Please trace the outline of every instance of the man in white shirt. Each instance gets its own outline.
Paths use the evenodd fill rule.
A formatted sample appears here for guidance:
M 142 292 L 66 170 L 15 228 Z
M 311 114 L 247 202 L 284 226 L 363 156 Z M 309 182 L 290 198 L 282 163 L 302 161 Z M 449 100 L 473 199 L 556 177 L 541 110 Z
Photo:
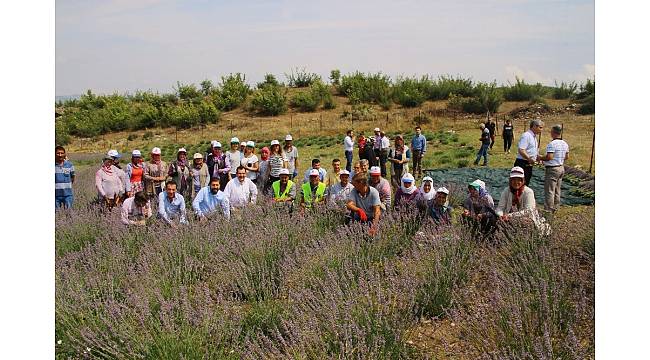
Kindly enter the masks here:
M 288 169 L 290 173 L 291 179 L 295 178 L 298 174 L 298 149 L 292 145 L 292 139 L 293 141 L 292 135 L 288 134 L 285 138 L 285 144 L 283 150 L 284 154 L 287 159 L 288 163 Z
M 236 170 L 236 179 L 231 180 L 225 187 L 224 192 L 230 203 L 231 210 L 244 208 L 246 206 L 251 203 L 255 203 L 257 198 L 258 191 L 256 186 L 250 179 L 246 177 L 246 169 L 240 165 Z
M 349 173 L 352 169 L 353 157 L 354 144 L 355 138 L 354 131 L 352 130 L 348 130 L 346 136 L 344 140 L 344 150 L 346 161 L 346 169 Z
M 546 154 L 543 156 L 538 156 L 538 161 L 543 161 L 545 168 L 545 180 L 544 189 L 545 199 L 544 208 L 548 211 L 555 212 L 558 208 L 560 204 L 561 190 L 562 181 L 564 173 L 564 161 L 569 158 L 569 146 L 562 138 L 562 125 L 554 125 L 551 130 L 551 136 L 553 140 L 546 146 Z
M 382 177 L 386 177 L 386 165 L 388 157 L 390 146 L 390 140 L 382 130 L 380 133 L 380 142 L 379 161 L 381 173 Z
M 121 217 L 121 222 L 126 225 L 131 225 L 142 226 L 146 225 L 146 220 L 152 216 L 152 210 L 150 202 L 147 198 L 146 193 L 143 191 L 138 192 L 132 197 L 127 198 L 122 204 Z
M 328 203 L 332 206 L 344 208 L 351 191 L 355 187 L 349 182 L 350 175 L 347 170 L 341 170 L 339 176 L 340 181 L 330 186 L 329 190 L 329 194 Z
M 521 135 L 518 145 L 518 154 L 513 166 L 523 167 L 525 178 L 525 185 L 529 185 L 530 180 L 532 176 L 532 166 L 536 163 L 538 155 L 538 144 L 537 137 L 541 132 L 543 128 L 543 122 L 539 119 L 535 119 L 530 122 L 529 130 Z

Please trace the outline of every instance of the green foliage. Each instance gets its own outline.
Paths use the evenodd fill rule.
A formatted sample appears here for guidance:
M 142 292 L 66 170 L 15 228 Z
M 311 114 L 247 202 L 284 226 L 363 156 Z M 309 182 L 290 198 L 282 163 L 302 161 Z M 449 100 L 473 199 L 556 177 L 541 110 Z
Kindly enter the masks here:
M 193 102 L 195 103 L 201 100 L 202 95 L 201 93 L 194 84 L 185 85 L 177 82 L 176 92 L 181 100 L 188 102 Z
M 338 88 L 339 93 L 348 97 L 350 104 L 371 103 L 384 104 L 391 101 L 392 96 L 391 81 L 389 77 L 380 73 L 366 75 L 360 72 L 357 72 L 351 75 L 345 75 L 342 77 L 341 84 Z
M 153 138 L 154 134 L 152 133 L 154 132 L 149 131 L 145 132 L 142 136 L 143 141 L 144 140 L 148 140 Z
M 426 86 L 428 99 L 431 100 L 445 100 L 450 98 L 450 96 L 454 95 L 462 97 L 470 97 L 475 94 L 474 87 L 472 80 L 459 77 L 454 78 L 450 76 L 443 76 L 434 81 L 424 78 L 421 82 Z
M 66 145 L 70 143 L 71 139 L 64 122 L 58 120 L 56 121 L 55 122 L 55 143 L 57 146 L 60 145 Z
M 555 99 L 568 99 L 574 96 L 577 89 L 577 84 L 574 82 L 568 83 L 562 82 L 559 87 L 555 81 L 555 86 L 552 90 L 551 96 Z
M 334 70 L 331 70 L 329 79 L 333 85 L 338 86 L 340 83 L 340 77 L 341 75 L 340 70 L 336 69 L 332 69 Z
M 545 96 L 547 91 L 543 85 L 539 83 L 533 85 L 525 83 L 525 81 L 516 77 L 516 83 L 510 86 L 503 88 L 503 97 L 508 101 L 530 101 L 533 97 L 538 96 L 542 97 Z
M 464 168 L 469 166 L 469 160 L 465 159 L 462 159 L 457 161 L 457 167 L 460 168 Z
M 503 100 L 502 94 L 496 86 L 496 82 L 488 84 L 484 83 L 477 83 L 475 87 L 475 96 L 468 98 L 463 98 L 459 96 L 453 95 L 450 97 L 447 105 L 448 108 L 474 114 L 483 114 L 489 111 L 493 114 L 497 112 Z
M 203 125 L 208 124 L 215 124 L 220 118 L 221 114 L 213 103 L 205 100 L 204 100 L 198 105 L 199 123 Z
M 392 92 L 394 101 L 399 104 L 405 107 L 419 107 L 427 98 L 427 90 L 430 86 L 430 81 L 425 77 L 419 80 L 414 78 L 399 78 L 393 88 Z
M 191 104 L 183 104 L 179 106 L 169 107 L 163 108 L 163 121 L 166 126 L 172 126 L 178 129 L 183 129 L 190 128 L 197 125 L 199 122 L 200 117 L 198 107 L 190 103 Z
M 214 85 L 211 80 L 207 79 L 203 81 L 202 81 L 200 85 L 201 87 L 201 93 L 205 96 L 210 96 L 216 90 Z
M 581 85 L 580 90 L 575 96 L 575 98 L 580 105 L 577 112 L 582 115 L 595 114 L 595 81 L 588 79 L 585 84 Z
M 274 116 L 285 113 L 287 109 L 286 89 L 283 89 L 278 86 L 267 86 L 256 91 L 253 95 L 250 109 L 253 111 L 263 115 Z
M 133 134 L 129 134 L 127 138 L 127 141 L 132 141 L 137 139 L 139 135 L 131 133 Z
M 245 83 L 245 75 L 239 73 L 234 74 L 230 74 L 222 78 L 222 81 L 216 93 L 215 105 L 222 111 L 230 111 L 242 105 L 246 100 L 251 91 L 249 85 Z
M 350 116 L 354 121 L 373 120 L 375 119 L 373 108 L 368 105 L 364 104 L 359 104 L 357 105 L 353 105 L 350 110 L 345 109 L 341 116 L 341 117 L 345 117 Z
M 299 92 L 293 96 L 290 102 L 292 107 L 298 108 L 301 112 L 314 112 L 318 108 L 320 101 L 313 96 L 311 92 Z
M 259 90 L 267 86 L 281 86 L 283 85 L 279 83 L 276 78 L 273 74 L 269 73 L 265 75 L 265 80 L 262 82 L 257 84 L 256 86 Z
M 285 74 L 288 80 L 288 87 L 306 87 L 310 86 L 313 82 L 322 80 L 318 74 L 314 73 L 309 73 L 303 68 L 296 68 L 291 70 L 291 74 Z

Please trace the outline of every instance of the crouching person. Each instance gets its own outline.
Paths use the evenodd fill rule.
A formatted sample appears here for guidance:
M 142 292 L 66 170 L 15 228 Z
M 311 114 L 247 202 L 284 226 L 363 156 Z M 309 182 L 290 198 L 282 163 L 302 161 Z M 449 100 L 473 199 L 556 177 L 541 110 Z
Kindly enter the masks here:
M 509 180 L 509 186 L 503 190 L 500 199 L 496 212 L 500 221 L 509 222 L 513 219 L 518 218 L 528 222 L 532 222 L 541 233 L 547 235 L 550 233 L 550 227 L 543 217 L 540 216 L 536 208 L 536 203 L 533 190 L 525 185 L 525 176 L 524 169 L 518 166 L 516 166 L 511 169 Z
M 452 207 L 447 205 L 447 199 L 449 194 L 449 190 L 444 187 L 440 187 L 435 193 L 432 204 L 429 208 L 429 215 L 436 225 L 451 225 L 451 217 Z
M 291 175 L 289 170 L 285 168 L 281 168 L 279 174 L 280 179 L 272 183 L 273 197 L 273 201 L 277 207 L 285 207 L 290 214 L 293 210 L 293 202 L 296 197 L 296 187 L 294 182 L 289 179 Z
M 359 221 L 363 224 L 370 224 L 369 234 L 374 235 L 378 229 L 378 225 L 381 215 L 381 204 L 379 192 L 368 184 L 368 179 L 364 172 L 354 175 L 352 183 L 354 187 L 351 191 L 346 206 L 351 211 L 351 221 Z
M 121 222 L 126 225 L 146 226 L 146 220 L 152 216 L 152 211 L 151 204 L 144 191 L 140 191 L 123 201 L 121 213 Z
M 210 181 L 208 186 L 201 188 L 195 197 L 192 203 L 192 206 L 195 212 L 197 219 L 202 222 L 206 221 L 208 217 L 215 213 L 220 209 L 226 219 L 230 219 L 230 205 L 228 197 L 226 197 L 224 192 L 220 191 L 220 177 L 213 177 Z
M 178 223 L 183 224 L 188 224 L 186 216 L 186 211 L 184 197 L 176 192 L 177 188 L 177 183 L 173 180 L 166 182 L 165 191 L 159 194 L 158 205 L 158 217 L 162 219 L 167 224 L 174 228 L 178 226 Z

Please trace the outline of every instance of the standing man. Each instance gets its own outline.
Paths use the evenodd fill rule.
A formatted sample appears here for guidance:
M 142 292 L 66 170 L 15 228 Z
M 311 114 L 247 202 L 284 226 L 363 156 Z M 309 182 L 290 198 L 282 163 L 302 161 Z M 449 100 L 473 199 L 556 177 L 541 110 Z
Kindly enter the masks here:
M 236 178 L 228 182 L 225 188 L 224 192 L 230 203 L 231 210 L 236 209 L 241 209 L 250 204 L 256 202 L 258 192 L 256 186 L 246 175 L 246 169 L 240 165 L 236 170 Z
M 490 133 L 489 129 L 482 122 L 480 125 L 481 132 L 481 136 L 479 140 L 481 141 L 481 146 L 477 154 L 476 160 L 474 161 L 474 165 L 478 165 L 480 159 L 484 156 L 483 166 L 488 166 L 488 149 L 490 145 Z
M 507 119 L 504 124 L 503 127 L 502 135 L 504 143 L 504 153 L 510 153 L 510 150 L 514 136 L 514 128 L 510 119 Z
M 220 178 L 220 183 L 222 192 L 228 182 L 231 168 L 230 166 L 230 162 L 226 160 L 226 155 L 222 151 L 222 144 L 214 139 L 211 143 L 211 151 L 206 157 L 206 163 L 208 170 L 211 179 L 216 177 Z
M 330 187 L 334 185 L 340 181 L 339 174 L 340 176 L 341 170 L 341 163 L 340 159 L 336 158 L 332 161 L 332 165 L 333 171 L 328 173 L 327 175 L 326 182 L 326 187 Z
M 541 134 L 543 127 L 543 122 L 539 119 L 535 119 L 530 122 L 529 130 L 522 134 L 518 143 L 518 154 L 513 166 L 520 166 L 524 171 L 525 181 L 525 185 L 529 185 L 530 180 L 532 176 L 532 170 L 533 166 L 537 160 L 538 152 L 538 146 L 537 135 Z
M 298 148 L 292 145 L 292 139 L 293 141 L 292 135 L 288 134 L 285 138 L 285 144 L 283 150 L 285 157 L 288 161 L 288 168 L 292 179 L 298 175 Z
M 564 173 L 564 161 L 569 159 L 569 146 L 562 138 L 562 125 L 554 125 L 551 130 L 552 141 L 546 146 L 546 154 L 543 156 L 538 156 L 538 161 L 543 161 L 545 168 L 545 179 L 544 188 L 545 200 L 544 207 L 546 211 L 556 212 L 560 205 L 561 189 L 562 181 Z
M 391 205 L 391 187 L 389 181 L 381 176 L 380 167 L 374 166 L 370 168 L 370 178 L 369 185 L 377 190 L 379 194 L 382 206 L 382 210 L 390 209 Z
M 346 136 L 344 140 L 344 150 L 346 161 L 346 169 L 349 173 L 352 170 L 353 154 L 355 138 L 354 131 L 350 129 L 350 130 L 347 131 Z
M 312 208 L 314 204 L 323 203 L 328 195 L 327 190 L 325 183 L 320 180 L 319 173 L 317 169 L 310 169 L 308 175 L 309 173 L 309 182 L 304 183 L 301 188 L 302 192 L 300 199 L 301 199 L 300 204 L 301 208 Z
M 165 185 L 165 191 L 160 193 L 158 197 L 158 217 L 173 228 L 177 227 L 176 219 L 178 219 L 178 223 L 187 225 L 185 202 L 183 196 L 176 192 L 177 186 L 174 180 L 168 180 Z
M 354 189 L 351 190 L 346 206 L 351 211 L 351 219 L 354 221 L 359 221 L 363 224 L 370 224 L 369 234 L 373 235 L 376 233 L 382 210 L 379 194 L 375 188 L 369 186 L 367 177 L 362 174 L 356 174 L 353 179 L 353 183 Z
M 381 143 L 381 131 L 379 128 L 375 128 L 374 131 L 374 136 L 372 140 L 373 147 L 374 161 L 372 162 L 374 167 L 374 164 L 379 164 L 380 159 Z
M 202 222 L 206 221 L 209 215 L 221 209 L 226 219 L 230 219 L 230 204 L 228 199 L 222 191 L 220 191 L 220 179 L 216 177 L 210 180 L 209 186 L 202 187 L 192 202 L 192 206 L 198 219 Z
M 388 160 L 388 155 L 390 148 L 390 140 L 382 130 L 380 133 L 380 150 L 379 163 L 382 174 L 382 177 L 386 177 L 386 164 Z
M 312 170 L 314 169 L 318 171 L 320 180 L 321 182 L 325 182 L 326 180 L 327 175 L 327 171 L 321 167 L 321 165 L 320 160 L 316 158 L 312 160 L 312 168 L 307 170 L 305 173 L 303 181 L 305 183 L 309 182 L 309 178 Z
M 412 140 L 411 145 L 411 149 L 413 153 L 413 174 L 417 177 L 418 175 L 422 176 L 421 161 L 426 151 L 427 142 L 426 137 L 422 135 L 420 126 L 415 126 L 415 135 Z
M 486 125 L 490 133 L 490 140 L 491 140 L 489 148 L 492 149 L 495 141 L 496 127 L 496 121 L 495 123 L 494 119 L 490 119 Z
M 66 160 L 66 151 L 64 147 L 60 146 L 56 146 L 55 151 L 55 208 L 63 207 L 66 208 L 71 208 L 73 204 L 73 196 L 72 185 L 75 179 L 75 169 L 72 163 L 68 160 Z

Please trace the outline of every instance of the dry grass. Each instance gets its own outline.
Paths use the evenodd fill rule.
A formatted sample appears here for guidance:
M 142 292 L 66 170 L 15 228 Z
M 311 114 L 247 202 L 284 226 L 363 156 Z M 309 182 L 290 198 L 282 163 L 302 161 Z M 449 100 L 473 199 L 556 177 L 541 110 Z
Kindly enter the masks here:
M 255 116 L 241 109 L 224 113 L 218 124 L 208 126 L 202 129 L 195 128 L 176 132 L 173 128 L 149 130 L 156 134 L 150 140 L 143 140 L 142 135 L 147 131 L 123 132 L 107 134 L 97 139 L 75 139 L 67 148 L 70 153 L 102 153 L 111 148 L 126 152 L 136 148 L 145 151 L 155 146 L 170 144 L 194 144 L 207 140 L 218 140 L 224 143 L 229 141 L 230 137 L 237 136 L 241 140 L 255 139 L 282 140 L 286 134 L 292 134 L 296 138 L 311 136 L 335 136 L 340 138 L 342 144 L 323 148 L 311 147 L 300 147 L 299 169 L 306 169 L 310 164 L 311 158 L 318 157 L 328 166 L 333 158 L 344 159 L 342 141 L 347 129 L 354 128 L 357 133 L 371 134 L 374 127 L 379 127 L 388 132 L 400 132 L 406 135 L 406 140 L 410 141 L 414 126 L 413 118 L 421 112 L 426 113 L 446 107 L 446 101 L 427 101 L 420 108 L 408 109 L 396 105 L 386 112 L 378 106 L 373 106 L 374 121 L 351 121 L 350 117 L 342 118 L 343 111 L 352 109 L 345 97 L 334 96 L 337 108 L 310 113 L 300 113 L 290 109 L 288 113 L 275 117 Z M 540 147 L 542 154 L 546 145 L 550 140 L 549 129 L 552 124 L 564 124 L 566 130 L 564 138 L 571 146 L 571 157 L 567 164 L 573 166 L 577 165 L 585 170 L 589 169 L 593 134 L 595 124 L 593 116 L 577 116 L 571 112 L 559 115 L 541 115 L 547 126 L 542 135 Z M 464 144 L 478 148 L 478 123 L 485 117 L 464 115 L 432 116 L 432 123 L 423 126 L 424 132 L 447 131 L 456 131 L 460 140 L 452 145 L 430 144 L 430 149 L 425 156 L 424 164 L 432 168 L 451 166 L 455 166 L 455 161 L 450 165 L 436 164 L 432 155 L 434 151 L 445 151 Z M 502 139 L 497 135 L 497 140 L 490 154 L 490 167 L 510 167 L 514 161 L 515 154 L 505 155 L 502 150 Z M 504 102 L 497 117 L 498 127 L 502 126 L 502 115 L 516 108 L 527 105 L 527 102 Z M 514 124 L 516 133 L 515 142 L 528 125 L 528 120 L 516 120 Z M 548 99 L 549 105 L 555 108 L 567 105 L 568 100 L 556 100 Z M 137 139 L 128 142 L 129 133 L 137 135 Z M 304 90 L 291 89 L 289 94 Z

